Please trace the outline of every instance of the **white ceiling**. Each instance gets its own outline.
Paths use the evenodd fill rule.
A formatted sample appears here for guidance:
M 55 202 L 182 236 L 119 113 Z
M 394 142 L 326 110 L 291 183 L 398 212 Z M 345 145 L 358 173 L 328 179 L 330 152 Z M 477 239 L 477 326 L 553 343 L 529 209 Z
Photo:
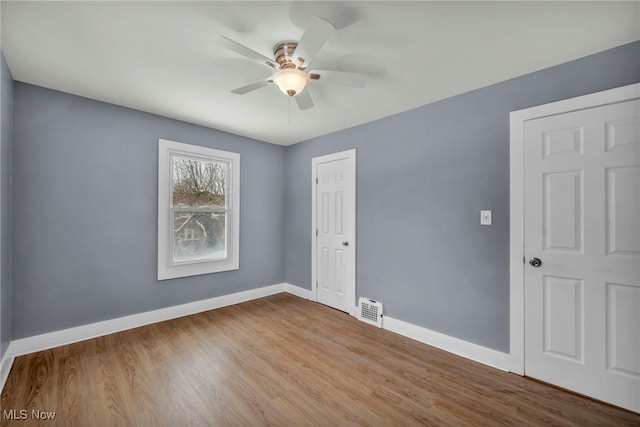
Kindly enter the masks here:
M 640 2 L 370 2 L 237 2 L 108 2 L 2 1 L 2 49 L 15 79 L 26 82 L 169 117 L 277 144 L 288 145 L 404 111 L 418 106 L 640 39 Z M 219 43 L 221 33 L 269 57 L 275 44 L 284 40 L 298 40 L 314 13 L 333 23 L 338 29 L 316 58 L 313 68 L 367 73 L 371 76 L 364 90 L 311 83 L 309 89 L 316 106 L 301 112 L 293 102 L 289 118 L 289 99 L 272 85 L 243 96 L 232 94 L 230 90 L 269 76 L 269 69 L 222 47 Z

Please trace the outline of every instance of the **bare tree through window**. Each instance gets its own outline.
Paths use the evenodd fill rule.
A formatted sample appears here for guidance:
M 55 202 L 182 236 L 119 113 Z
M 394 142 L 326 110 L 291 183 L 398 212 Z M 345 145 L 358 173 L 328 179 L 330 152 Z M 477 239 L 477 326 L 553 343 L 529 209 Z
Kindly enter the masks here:
M 228 167 L 226 163 L 201 160 L 174 155 L 172 163 L 172 178 L 173 238 L 173 254 L 174 262 L 185 262 L 206 259 L 221 259 L 226 257 L 226 179 Z

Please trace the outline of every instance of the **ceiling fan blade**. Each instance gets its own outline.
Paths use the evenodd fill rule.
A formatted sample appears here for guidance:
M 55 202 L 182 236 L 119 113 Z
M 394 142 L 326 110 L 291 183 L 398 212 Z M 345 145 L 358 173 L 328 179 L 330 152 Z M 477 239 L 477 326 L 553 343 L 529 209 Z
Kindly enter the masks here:
M 311 62 L 319 51 L 329 39 L 336 29 L 334 25 L 323 19 L 317 16 L 313 16 L 310 21 L 297 46 L 294 53 L 294 63 L 300 60 L 304 60 L 303 66 L 307 67 Z
M 235 94 L 242 95 L 261 88 L 266 86 L 271 83 L 271 79 L 268 80 L 264 79 L 266 80 L 261 80 L 247 85 L 233 90 L 231 92 Z
M 304 110 L 312 108 L 314 105 L 313 101 L 310 94 L 308 90 L 305 90 L 294 97 L 298 106 L 300 110 Z
M 347 72 L 323 70 L 315 70 L 311 73 L 311 78 L 318 81 L 320 83 L 337 85 L 358 88 L 362 88 L 366 85 L 368 78 L 367 74 Z M 319 75 L 316 79 L 315 75 Z
M 275 68 L 280 68 L 274 60 L 263 55 L 223 35 L 221 35 L 222 40 L 221 43 L 226 48 L 247 58 L 261 62 L 270 67 Z

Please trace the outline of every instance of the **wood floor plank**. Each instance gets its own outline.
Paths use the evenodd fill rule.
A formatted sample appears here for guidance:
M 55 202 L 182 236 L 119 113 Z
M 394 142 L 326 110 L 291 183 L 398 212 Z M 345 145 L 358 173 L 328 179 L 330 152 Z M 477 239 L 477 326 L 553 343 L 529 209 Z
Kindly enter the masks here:
M 0 421 L 1 426 L 309 426 L 617 426 L 640 426 L 640 416 L 536 381 L 503 372 L 368 325 L 333 309 L 286 294 L 280 294 L 249 302 L 160 323 L 16 358 L 0 400 L 2 410 L 27 410 L 29 419 L 12 421 L 6 414 Z M 31 410 L 56 411 L 55 420 L 39 421 L 31 418 Z

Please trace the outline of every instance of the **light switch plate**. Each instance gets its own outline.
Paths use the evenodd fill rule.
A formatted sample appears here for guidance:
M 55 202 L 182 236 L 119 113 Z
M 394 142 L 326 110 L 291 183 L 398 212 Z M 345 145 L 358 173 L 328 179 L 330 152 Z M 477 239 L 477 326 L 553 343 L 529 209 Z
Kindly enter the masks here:
M 492 225 L 492 210 L 481 210 L 481 225 Z

